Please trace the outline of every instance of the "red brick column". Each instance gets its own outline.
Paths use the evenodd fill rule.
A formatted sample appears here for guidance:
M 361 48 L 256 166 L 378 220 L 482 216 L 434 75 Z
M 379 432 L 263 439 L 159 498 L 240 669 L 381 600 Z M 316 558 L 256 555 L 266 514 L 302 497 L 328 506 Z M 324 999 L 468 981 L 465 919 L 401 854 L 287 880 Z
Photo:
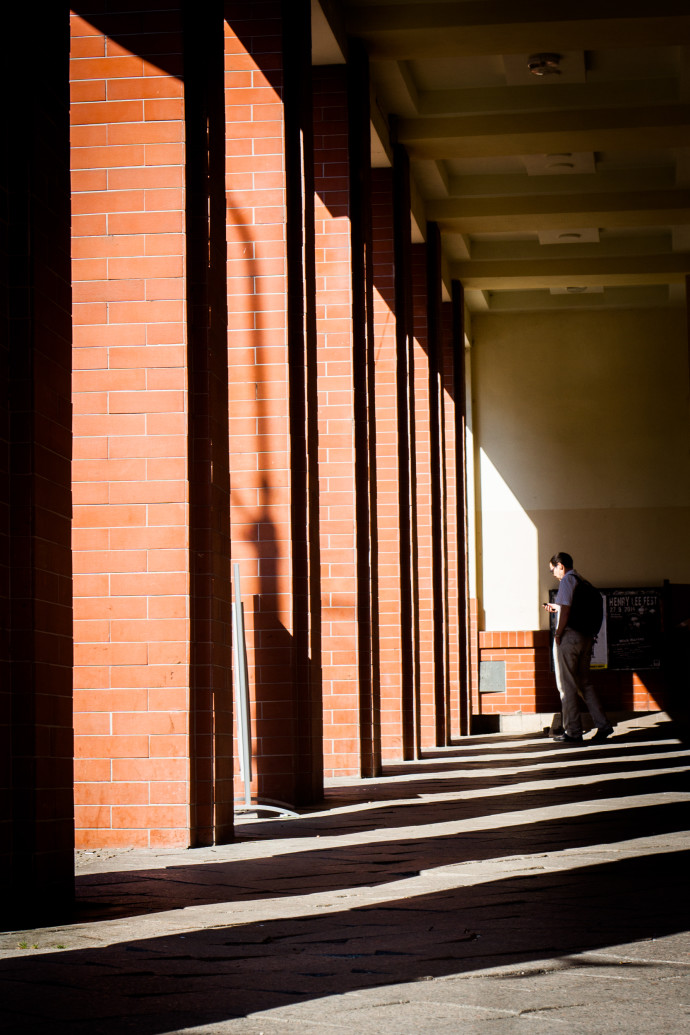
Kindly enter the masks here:
M 455 567 L 457 582 L 455 599 L 457 608 L 458 652 L 458 733 L 470 734 L 472 708 L 473 668 L 476 652 L 476 601 L 472 603 L 469 596 L 469 571 L 467 453 L 467 395 L 464 292 L 460 281 L 451 281 L 451 298 L 447 319 L 449 327 L 449 346 L 452 351 L 452 391 L 454 402 L 455 508 L 454 513 L 458 548 Z
M 469 627 L 470 693 L 470 701 L 471 715 L 478 715 L 482 713 L 482 704 L 479 689 L 479 667 L 480 655 L 479 640 L 480 632 L 479 628 L 478 603 L 477 598 L 470 598 Z
M 379 567 L 378 620 L 380 644 L 381 718 L 381 740 L 383 757 L 387 762 L 403 758 L 401 636 L 401 615 L 398 440 L 397 435 L 396 368 L 396 336 L 392 172 L 387 169 L 372 170 L 372 185 L 374 289 L 376 408 L 376 452 Z M 404 635 L 412 635 L 408 628 Z
M 74 345 L 74 421 L 75 711 L 78 845 L 184 845 L 188 844 L 189 756 L 188 736 L 189 670 L 186 341 L 185 296 L 184 106 L 179 12 L 174 9 L 155 18 L 156 33 L 143 32 L 140 17 L 114 13 L 73 19 L 72 74 Z
M 444 481 L 442 370 L 445 341 L 442 311 L 441 233 L 436 223 L 431 222 L 427 224 L 426 262 L 427 276 L 427 350 L 429 374 L 428 389 L 429 404 L 428 413 L 430 445 L 429 450 L 430 485 L 432 593 L 432 613 L 433 629 L 432 640 L 434 675 L 433 687 L 435 728 L 435 744 L 441 746 L 449 743 L 449 722 L 450 694 L 448 682 L 447 597 L 446 589 L 448 573 L 447 529 L 455 514 L 448 512 L 444 489 Z
M 291 7 L 289 21 L 283 25 L 284 5 L 274 0 L 252 3 L 226 2 L 226 83 L 228 290 L 231 506 L 232 550 L 242 569 L 256 778 L 255 789 L 260 798 L 295 802 L 319 796 L 320 784 L 319 657 L 310 657 L 318 637 L 318 608 L 313 608 L 314 553 L 315 457 L 306 455 L 315 417 L 309 405 L 315 374 L 311 358 L 309 301 L 313 296 L 313 284 L 307 290 L 303 260 L 313 246 L 311 232 L 313 197 L 301 176 L 313 177 L 310 133 L 311 105 L 307 120 L 309 57 L 308 7 L 302 2 Z M 289 70 L 284 59 L 284 33 L 289 34 Z
M 398 144 L 393 147 L 393 219 L 396 358 L 396 394 L 398 481 L 398 516 L 400 540 L 399 561 L 400 565 L 401 673 L 403 759 L 416 757 L 421 747 L 420 660 L 420 638 L 418 596 L 416 456 L 414 349 L 413 283 L 411 253 L 411 209 L 409 159 L 403 147 Z
M 412 267 L 414 310 L 414 377 L 415 477 L 417 523 L 416 528 L 416 579 L 419 634 L 418 652 L 419 658 L 419 704 L 420 748 L 431 747 L 436 744 L 434 633 L 431 500 L 432 489 L 429 408 L 428 303 L 426 278 L 427 262 L 426 245 L 417 244 L 412 246 Z
M 345 67 L 314 69 L 314 131 L 317 303 L 319 423 L 319 493 L 321 508 L 321 582 L 323 631 L 324 759 L 326 776 L 359 774 L 359 692 L 358 679 L 355 460 L 353 405 L 352 294 L 351 275 L 352 261 L 349 182 L 347 76 Z
M 352 233 L 353 349 L 356 519 L 358 668 L 359 672 L 361 776 L 375 776 L 380 772 L 381 760 L 380 729 L 380 649 L 377 620 L 378 606 L 378 561 L 375 370 L 374 291 L 372 262 L 373 242 L 371 195 L 370 87 L 368 58 L 361 44 L 352 42 L 348 51 L 349 99 L 349 147 L 351 170 L 350 188 Z
M 378 625 L 372 621 L 372 608 L 377 606 L 376 487 L 374 445 L 375 440 L 373 294 L 369 256 L 371 251 L 371 223 L 368 68 L 364 54 L 351 52 L 349 65 L 315 70 L 314 82 L 316 195 L 317 215 L 317 285 L 319 361 L 319 411 L 322 591 L 324 626 L 324 730 L 327 773 L 375 776 L 380 766 Z
M 462 681 L 464 629 L 465 614 L 461 605 L 464 595 L 464 559 L 465 553 L 464 528 L 458 525 L 458 441 L 456 421 L 462 422 L 463 405 L 457 406 L 454 375 L 455 371 L 453 305 L 449 302 L 442 305 L 442 355 L 440 360 L 441 380 L 441 434 L 444 517 L 443 540 L 445 563 L 444 599 L 445 623 L 444 637 L 445 649 L 445 674 L 447 709 L 447 737 L 450 742 L 465 732 L 462 721 Z M 463 482 L 459 488 L 462 495 Z
M 13 5 L 4 12 L 6 81 L 23 85 L 20 101 L 5 104 L 5 149 L 0 165 L 0 193 L 3 199 L 0 247 L 0 384 L 0 606 L 3 612 L 0 639 L 0 756 L 1 760 L 0 861 L 4 921 L 25 925 L 62 919 L 73 898 L 72 686 L 70 517 L 71 411 L 70 407 L 71 331 L 69 164 L 68 11 L 61 5 L 51 5 L 39 14 L 29 5 Z
M 224 33 L 223 9 L 220 0 L 212 0 L 197 11 L 185 7 L 186 241 L 189 413 L 190 710 L 190 825 L 193 844 L 226 842 L 232 836 L 234 812 L 231 633 L 227 324 L 226 271 Z

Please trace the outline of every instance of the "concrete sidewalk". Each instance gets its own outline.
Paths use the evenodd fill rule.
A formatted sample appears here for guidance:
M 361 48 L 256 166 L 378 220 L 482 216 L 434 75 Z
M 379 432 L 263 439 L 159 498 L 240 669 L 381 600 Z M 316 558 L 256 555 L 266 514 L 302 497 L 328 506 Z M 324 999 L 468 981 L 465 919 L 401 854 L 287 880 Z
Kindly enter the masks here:
M 372 1033 L 376 1035 L 558 1033 L 674 1035 L 690 1032 L 690 934 L 688 930 L 688 840 L 690 791 L 687 753 L 664 714 L 625 721 L 606 744 L 565 747 L 536 734 L 475 736 L 420 762 L 388 766 L 382 780 L 332 783 L 324 808 L 296 819 L 243 819 L 233 845 L 187 851 L 78 853 L 79 923 L 0 935 L 0 1031 L 156 1035 L 178 1032 L 280 1035 Z

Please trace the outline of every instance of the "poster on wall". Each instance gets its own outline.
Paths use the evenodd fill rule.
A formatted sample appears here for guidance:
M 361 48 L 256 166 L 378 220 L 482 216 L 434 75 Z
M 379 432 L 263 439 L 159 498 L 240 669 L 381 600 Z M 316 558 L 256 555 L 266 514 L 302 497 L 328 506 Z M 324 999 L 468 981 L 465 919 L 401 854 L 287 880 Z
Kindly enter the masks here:
M 607 613 L 607 598 L 606 594 L 602 592 L 603 612 L 602 624 L 594 642 L 591 659 L 591 668 L 602 669 L 607 668 L 609 663 L 608 656 Z
M 605 593 L 601 592 L 603 607 L 603 613 L 602 624 L 593 644 L 590 668 L 604 669 L 608 667 L 608 652 L 607 623 L 606 619 L 607 611 L 607 598 Z M 551 645 L 553 649 L 553 638 L 558 622 L 558 613 L 553 611 L 550 615 Z M 549 594 L 549 602 L 553 605 L 557 593 L 557 589 L 550 589 Z M 551 657 L 551 667 L 553 671 L 553 657 Z
M 604 620 L 594 644 L 590 668 L 598 669 L 633 670 L 662 668 L 662 591 L 659 587 L 638 589 L 620 589 L 601 591 L 604 602 Z M 551 613 L 550 618 L 552 642 L 557 623 L 557 614 Z M 549 599 L 552 604 L 558 590 L 549 590 Z
M 607 629 L 609 668 L 621 670 L 661 668 L 662 644 L 661 590 L 654 588 L 638 589 L 620 589 L 607 591 L 606 625 Z

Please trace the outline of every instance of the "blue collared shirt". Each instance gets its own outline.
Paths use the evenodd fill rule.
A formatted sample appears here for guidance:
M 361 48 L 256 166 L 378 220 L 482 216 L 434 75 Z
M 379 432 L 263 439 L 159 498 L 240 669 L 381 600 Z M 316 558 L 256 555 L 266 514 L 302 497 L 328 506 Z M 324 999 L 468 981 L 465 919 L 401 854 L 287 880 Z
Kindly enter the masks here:
M 561 579 L 554 603 L 560 606 L 572 606 L 573 597 L 577 585 L 579 574 L 574 569 L 570 569 Z

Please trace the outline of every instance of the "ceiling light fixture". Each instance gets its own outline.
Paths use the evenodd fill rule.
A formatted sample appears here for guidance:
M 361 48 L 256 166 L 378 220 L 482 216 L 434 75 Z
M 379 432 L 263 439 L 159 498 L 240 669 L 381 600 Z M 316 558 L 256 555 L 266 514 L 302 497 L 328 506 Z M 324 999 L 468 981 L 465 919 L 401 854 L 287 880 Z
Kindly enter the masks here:
M 573 157 L 572 153 L 552 153 L 546 155 L 546 159 L 547 167 L 551 169 L 560 168 L 575 168 L 575 162 L 571 160 Z
M 528 59 L 528 68 L 530 73 L 537 77 L 544 77 L 552 75 L 560 75 L 561 71 L 560 67 L 561 55 L 556 53 L 540 53 L 531 55 Z

